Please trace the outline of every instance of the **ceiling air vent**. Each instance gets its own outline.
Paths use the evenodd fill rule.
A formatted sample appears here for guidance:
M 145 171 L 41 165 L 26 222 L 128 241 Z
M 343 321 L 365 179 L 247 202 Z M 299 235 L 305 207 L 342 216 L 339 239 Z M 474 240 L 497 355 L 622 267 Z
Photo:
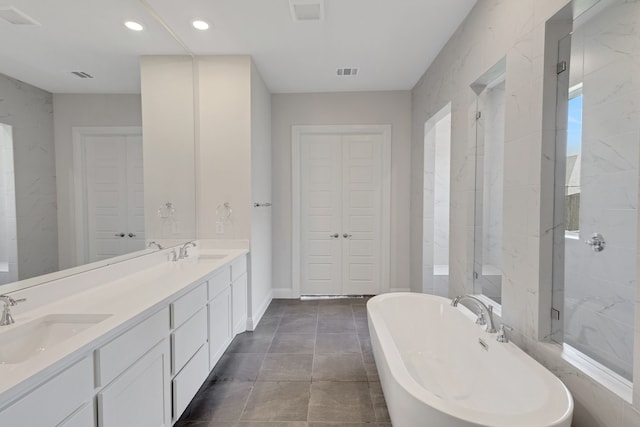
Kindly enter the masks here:
M 322 21 L 324 18 L 324 0 L 289 0 L 290 9 L 292 18 L 295 22 L 305 22 Z
M 93 76 L 85 72 L 79 71 L 72 71 L 74 72 L 70 72 L 80 78 L 86 79 L 87 78 L 91 79 L 94 78 Z
M 40 26 L 41 24 L 35 20 L 19 10 L 11 6 L 6 7 L 0 7 L 0 19 L 1 19 L 13 25 L 28 26 Z
M 357 76 L 360 69 L 356 68 L 338 68 L 336 71 L 337 76 Z

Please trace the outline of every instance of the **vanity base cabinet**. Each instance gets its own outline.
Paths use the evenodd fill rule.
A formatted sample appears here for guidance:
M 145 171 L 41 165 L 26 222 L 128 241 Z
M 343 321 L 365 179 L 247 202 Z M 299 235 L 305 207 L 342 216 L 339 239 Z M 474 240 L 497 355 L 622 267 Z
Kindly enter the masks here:
M 148 427 L 171 426 L 170 373 L 170 346 L 167 338 L 158 344 L 97 394 L 98 412 L 98 427 Z
M 221 357 L 233 338 L 232 323 L 231 291 L 228 283 L 227 286 L 209 302 L 208 306 L 209 320 L 209 368 L 212 370 Z
M 246 331 L 247 315 L 247 277 L 246 272 L 234 281 L 231 286 L 232 290 L 233 320 L 233 325 L 234 335 Z
M 179 373 L 175 377 L 172 381 L 173 413 L 173 420 L 177 421 L 206 379 L 209 373 L 209 366 L 207 346 L 203 344 L 193 357 Z
M 88 427 L 95 426 L 96 420 L 93 402 L 86 404 L 65 420 L 60 424 L 56 427 Z
M 93 364 L 91 358 L 86 357 L 36 388 L 27 395 L 0 412 L 0 426 L 56 426 L 72 419 L 75 412 L 84 405 L 88 405 L 91 400 L 93 392 Z

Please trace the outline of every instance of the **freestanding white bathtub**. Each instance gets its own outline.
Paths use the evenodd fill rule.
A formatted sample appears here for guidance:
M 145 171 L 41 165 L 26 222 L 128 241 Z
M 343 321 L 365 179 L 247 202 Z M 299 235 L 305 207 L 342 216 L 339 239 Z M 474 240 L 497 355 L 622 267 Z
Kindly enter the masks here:
M 496 341 L 496 333 L 490 334 L 474 323 L 475 315 L 461 305 L 453 308 L 449 299 L 431 295 L 412 293 L 391 293 L 377 296 L 368 301 L 367 307 L 372 347 L 384 394 L 394 427 L 436 427 L 481 426 L 522 427 L 570 426 L 573 412 L 573 400 L 569 391 L 559 379 L 512 343 L 500 343 Z

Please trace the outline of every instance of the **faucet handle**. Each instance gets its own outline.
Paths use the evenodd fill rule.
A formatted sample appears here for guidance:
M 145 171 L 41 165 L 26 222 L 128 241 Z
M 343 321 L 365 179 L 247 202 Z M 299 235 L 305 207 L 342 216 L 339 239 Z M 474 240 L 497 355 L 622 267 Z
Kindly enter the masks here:
M 513 328 L 507 325 L 503 324 L 501 324 L 498 331 L 496 339 L 499 342 L 504 343 L 508 343 L 509 341 L 505 330 L 511 331 L 515 330 Z
M 478 325 L 484 326 L 487 322 L 486 321 L 485 316 L 483 311 L 480 311 L 475 322 Z

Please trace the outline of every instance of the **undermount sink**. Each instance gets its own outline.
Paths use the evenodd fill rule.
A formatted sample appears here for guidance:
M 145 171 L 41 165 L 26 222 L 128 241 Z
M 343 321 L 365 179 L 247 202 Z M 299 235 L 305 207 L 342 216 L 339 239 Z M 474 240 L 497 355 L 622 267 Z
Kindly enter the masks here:
M 228 256 L 228 254 L 200 254 L 198 258 L 199 260 L 203 261 L 218 260 L 224 258 Z
M 52 314 L 31 321 L 22 325 L 16 326 L 5 332 L 0 329 L 0 365 L 16 364 L 24 362 L 62 343 L 68 339 L 107 319 L 111 314 Z

